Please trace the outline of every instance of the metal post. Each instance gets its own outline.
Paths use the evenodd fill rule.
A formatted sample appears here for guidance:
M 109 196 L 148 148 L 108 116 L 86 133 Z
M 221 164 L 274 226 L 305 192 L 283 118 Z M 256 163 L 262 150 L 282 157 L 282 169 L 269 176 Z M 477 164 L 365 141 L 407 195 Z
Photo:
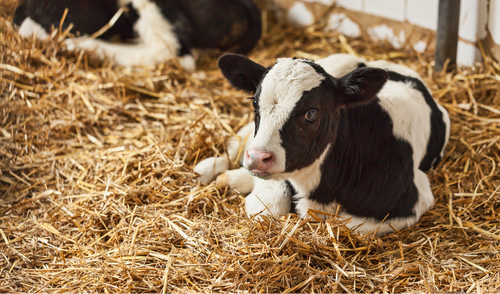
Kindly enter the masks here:
M 449 59 L 449 63 L 448 66 L 456 64 L 458 37 L 460 6 L 461 0 L 439 0 L 439 9 L 438 18 L 437 35 L 435 57 L 435 64 L 434 69 L 437 71 L 441 71 L 447 59 Z

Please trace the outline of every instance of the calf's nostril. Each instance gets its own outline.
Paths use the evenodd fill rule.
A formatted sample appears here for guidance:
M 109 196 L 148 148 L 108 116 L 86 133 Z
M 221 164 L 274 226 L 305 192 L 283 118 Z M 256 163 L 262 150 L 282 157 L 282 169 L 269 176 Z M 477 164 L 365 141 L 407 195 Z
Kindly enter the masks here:
M 274 157 L 272 153 L 264 153 L 266 154 L 262 154 L 261 159 L 260 161 L 264 164 L 266 164 L 266 165 L 270 164 L 274 161 Z

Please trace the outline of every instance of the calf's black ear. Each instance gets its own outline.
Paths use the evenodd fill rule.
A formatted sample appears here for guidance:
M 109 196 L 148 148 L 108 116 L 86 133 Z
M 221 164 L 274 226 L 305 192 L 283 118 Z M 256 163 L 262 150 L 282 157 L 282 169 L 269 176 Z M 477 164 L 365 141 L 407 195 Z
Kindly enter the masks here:
M 389 77 L 388 73 L 384 69 L 365 67 L 361 67 L 340 78 L 339 88 L 339 92 L 342 106 L 353 106 L 366 104 L 372 101 L 385 84 Z
M 254 62 L 245 56 L 238 54 L 225 54 L 218 59 L 218 66 L 224 76 L 234 88 L 250 93 L 255 93 L 258 85 L 266 69 L 266 68 L 259 64 Z

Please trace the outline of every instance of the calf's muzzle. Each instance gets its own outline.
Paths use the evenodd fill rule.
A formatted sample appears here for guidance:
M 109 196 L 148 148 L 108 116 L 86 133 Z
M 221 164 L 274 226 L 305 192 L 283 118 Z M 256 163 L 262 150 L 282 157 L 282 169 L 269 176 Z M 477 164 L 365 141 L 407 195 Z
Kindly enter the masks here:
M 244 166 L 254 175 L 260 177 L 268 177 L 271 173 L 269 172 L 276 160 L 274 153 L 259 149 L 248 148 L 245 153 L 244 162 Z

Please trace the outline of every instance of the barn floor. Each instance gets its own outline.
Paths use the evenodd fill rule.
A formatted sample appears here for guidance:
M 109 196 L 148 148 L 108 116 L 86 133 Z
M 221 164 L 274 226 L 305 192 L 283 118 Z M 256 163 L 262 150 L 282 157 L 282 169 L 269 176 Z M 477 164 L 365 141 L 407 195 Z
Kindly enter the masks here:
M 491 60 L 472 68 L 463 68 L 450 75 L 432 72 L 432 55 L 419 55 L 412 51 L 395 51 L 366 40 L 348 40 L 335 33 L 324 33 L 319 25 L 303 30 L 278 24 L 270 27 L 251 57 L 267 66 L 279 56 L 296 56 L 314 59 L 338 52 L 354 52 L 370 59 L 385 59 L 408 64 L 423 76 L 439 101 L 449 110 L 452 120 L 452 134 L 443 163 L 429 174 L 437 202 L 415 227 L 380 238 L 360 237 L 342 226 L 345 220 L 335 219 L 323 222 L 301 220 L 292 214 L 279 220 L 251 221 L 245 217 L 243 206 L 244 197 L 227 190 L 197 184 L 192 168 L 199 159 L 224 153 L 224 140 L 252 119 L 251 106 L 245 94 L 234 91 L 217 70 L 215 58 L 202 57 L 194 74 L 185 73 L 173 62 L 153 68 L 125 69 L 94 61 L 85 54 L 62 51 L 56 39 L 43 43 L 20 39 L 6 24 L 0 39 L 0 292 L 75 292 L 85 290 L 96 292 L 401 292 L 415 291 L 436 292 L 500 292 L 500 172 L 500 65 Z

